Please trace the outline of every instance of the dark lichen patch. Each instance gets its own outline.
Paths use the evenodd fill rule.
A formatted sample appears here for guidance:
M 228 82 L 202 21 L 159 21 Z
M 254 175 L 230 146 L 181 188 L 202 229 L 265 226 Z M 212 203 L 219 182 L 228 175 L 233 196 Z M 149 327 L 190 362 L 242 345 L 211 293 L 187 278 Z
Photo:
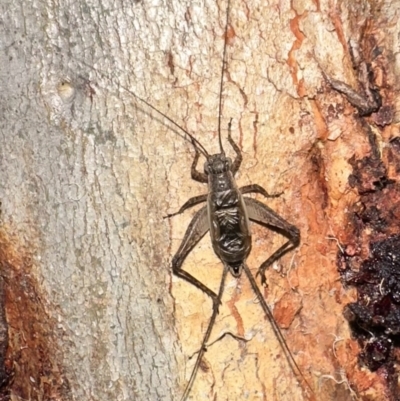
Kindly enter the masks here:
M 391 362 L 392 346 L 399 340 L 400 328 L 400 234 L 387 239 L 371 244 L 371 256 L 362 262 L 358 272 L 346 277 L 346 284 L 354 286 L 358 289 L 358 301 L 347 305 L 344 312 L 345 317 L 349 320 L 354 335 L 360 340 L 363 350 L 359 358 L 372 370 L 376 370 L 386 363 Z
M 368 156 L 356 161 L 355 157 L 349 160 L 349 162 L 353 168 L 353 172 L 349 178 L 349 184 L 352 188 L 356 188 L 360 195 L 366 194 L 384 189 L 388 185 L 394 183 L 394 181 L 388 179 L 385 165 L 380 158 L 376 158 L 372 156 Z
M 360 202 L 352 206 L 351 211 L 351 220 L 357 237 L 361 236 L 363 231 L 369 230 L 368 238 L 372 241 L 379 239 L 377 234 L 386 234 L 386 237 L 400 232 L 397 222 L 400 217 L 400 185 L 394 180 L 389 178 L 386 167 L 380 159 L 368 156 L 360 160 L 351 159 L 349 162 L 353 167 L 353 172 L 349 178 L 349 182 L 350 186 L 356 189 L 360 195 Z
M 350 207 L 349 231 L 347 233 L 347 242 L 338 256 L 338 267 L 343 283 L 347 286 L 354 286 L 357 290 L 357 301 L 347 305 L 344 310 L 344 315 L 350 323 L 353 335 L 358 341 L 362 350 L 359 355 L 360 362 L 372 371 L 383 371 L 392 395 L 397 395 L 396 349 L 400 346 L 400 229 L 399 225 L 400 213 L 400 188 L 397 181 L 389 177 L 386 165 L 381 159 L 371 155 L 358 160 L 353 158 L 349 161 L 353 168 L 353 172 L 349 178 L 349 185 L 358 191 L 360 196 L 359 201 Z M 392 149 L 392 160 L 397 149 Z M 397 140 L 392 147 L 397 146 Z
M 389 105 L 385 105 L 380 108 L 376 114 L 375 113 L 374 120 L 375 124 L 376 124 L 381 127 L 384 127 L 391 124 L 393 122 L 394 116 L 394 108 Z

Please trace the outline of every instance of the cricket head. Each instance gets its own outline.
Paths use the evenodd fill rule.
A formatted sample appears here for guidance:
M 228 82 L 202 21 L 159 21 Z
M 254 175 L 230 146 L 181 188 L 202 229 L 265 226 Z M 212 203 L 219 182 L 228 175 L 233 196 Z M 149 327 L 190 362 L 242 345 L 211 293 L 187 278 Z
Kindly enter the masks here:
M 232 166 L 232 162 L 231 158 L 227 157 L 226 157 L 224 153 L 218 153 L 220 154 L 211 155 L 207 157 L 207 160 L 204 165 L 204 170 L 205 174 L 210 175 L 215 175 L 223 173 L 230 171 Z

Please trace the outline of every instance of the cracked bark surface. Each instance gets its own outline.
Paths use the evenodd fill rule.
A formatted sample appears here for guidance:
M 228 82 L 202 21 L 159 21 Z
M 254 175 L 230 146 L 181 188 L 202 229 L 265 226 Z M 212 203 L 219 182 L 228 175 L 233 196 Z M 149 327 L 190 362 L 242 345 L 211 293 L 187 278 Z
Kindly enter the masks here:
M 0 150 L 1 260 L 9 341 L 5 367 L 15 376 L 8 384 L 13 399 L 148 400 L 179 400 L 194 362 L 188 358 L 197 351 L 211 311 L 211 301 L 186 283 L 171 276 L 170 262 L 194 211 L 164 221 L 162 217 L 177 210 L 190 196 L 204 193 L 207 188 L 190 180 L 191 146 L 173 132 L 163 118 L 133 98 L 124 87 L 138 94 L 193 134 L 212 152 L 217 152 L 217 114 L 226 2 L 158 1 L 113 2 L 99 1 L 45 3 L 2 1 L 0 63 L 1 146 Z M 228 61 L 223 96 L 223 136 L 232 117 L 232 135 L 243 151 L 244 161 L 237 178 L 239 185 L 260 184 L 270 193 L 284 191 L 283 196 L 265 202 L 301 231 L 301 245 L 267 272 L 268 288 L 263 290 L 296 360 L 315 392 L 315 399 L 365 400 L 392 399 L 383 375 L 357 366 L 358 344 L 351 338 L 348 323 L 342 315 L 343 307 L 357 298 L 354 290 L 342 288 L 336 266 L 338 242 L 344 241 L 349 207 L 359 201 L 359 194 L 347 183 L 353 169 L 349 161 L 354 155 L 359 159 L 371 152 L 368 139 L 353 107 L 327 84 L 321 71 L 357 89 L 347 42 L 353 38 L 382 52 L 368 54 L 387 112 L 368 121 L 372 125 L 384 122 L 378 130 L 382 148 L 398 133 L 398 41 L 399 1 L 279 1 L 233 0 L 228 41 Z M 244 277 L 238 281 L 230 277 L 216 327 L 207 352 L 192 391 L 192 400 L 309 400 L 282 356 L 280 348 Z M 217 288 L 222 269 L 206 236 L 183 267 L 212 288 Z M 253 272 L 285 239 L 253 225 L 253 250 L 248 262 Z

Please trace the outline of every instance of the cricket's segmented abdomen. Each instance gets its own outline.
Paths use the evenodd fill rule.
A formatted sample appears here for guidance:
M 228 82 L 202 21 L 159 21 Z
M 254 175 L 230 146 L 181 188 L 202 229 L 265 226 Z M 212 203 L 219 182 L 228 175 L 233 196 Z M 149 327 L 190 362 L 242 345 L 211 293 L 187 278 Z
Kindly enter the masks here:
M 211 239 L 215 253 L 225 263 L 230 266 L 235 266 L 244 262 L 251 250 L 251 236 L 246 208 L 241 194 L 237 188 L 228 190 L 210 193 L 208 199 L 208 215 Z

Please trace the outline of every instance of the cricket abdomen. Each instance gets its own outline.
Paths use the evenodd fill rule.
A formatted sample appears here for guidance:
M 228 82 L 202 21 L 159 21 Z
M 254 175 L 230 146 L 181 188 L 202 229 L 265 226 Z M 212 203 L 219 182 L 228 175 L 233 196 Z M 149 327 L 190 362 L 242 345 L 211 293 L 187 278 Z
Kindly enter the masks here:
M 251 235 L 247 213 L 242 196 L 237 187 L 223 191 L 211 192 L 208 198 L 208 214 L 211 239 L 214 250 L 217 256 L 225 263 L 231 267 L 231 273 L 235 276 L 240 275 L 242 263 L 245 261 L 251 250 Z

